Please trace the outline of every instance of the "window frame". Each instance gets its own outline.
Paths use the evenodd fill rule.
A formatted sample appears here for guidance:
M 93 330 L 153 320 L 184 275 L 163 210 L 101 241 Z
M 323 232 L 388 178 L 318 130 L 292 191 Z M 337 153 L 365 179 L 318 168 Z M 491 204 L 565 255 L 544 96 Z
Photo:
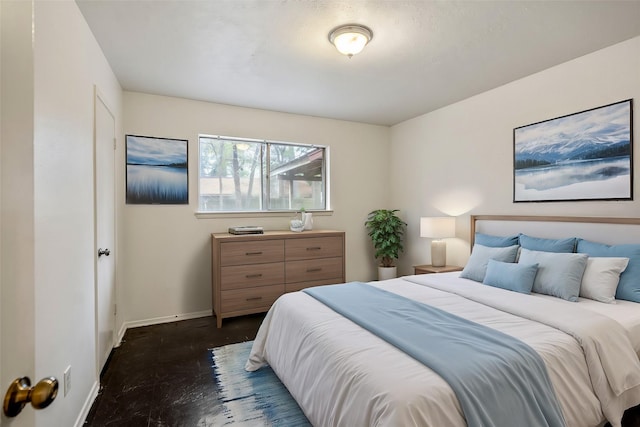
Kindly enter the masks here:
M 324 145 L 299 143 L 284 141 L 238 137 L 220 135 L 198 134 L 198 162 L 197 191 L 198 197 L 197 208 L 195 214 L 197 218 L 218 217 L 250 217 L 273 216 L 291 216 L 292 213 L 299 212 L 301 209 L 264 209 L 264 207 L 270 204 L 271 181 L 270 174 L 270 152 L 269 148 L 271 144 L 296 146 L 323 150 L 322 166 L 323 174 L 322 180 L 324 195 L 324 208 L 316 208 L 318 209 L 307 208 L 306 211 L 316 213 L 320 215 L 333 213 L 330 207 L 330 187 L 329 183 L 330 167 L 330 147 Z M 262 178 L 261 193 L 261 203 L 262 209 L 258 210 L 244 210 L 236 211 L 232 210 L 224 211 L 215 211 L 201 210 L 200 206 L 201 190 L 201 140 L 202 138 L 241 143 L 257 143 L 262 144 L 260 166 Z M 264 167 L 267 168 L 266 172 L 262 172 Z

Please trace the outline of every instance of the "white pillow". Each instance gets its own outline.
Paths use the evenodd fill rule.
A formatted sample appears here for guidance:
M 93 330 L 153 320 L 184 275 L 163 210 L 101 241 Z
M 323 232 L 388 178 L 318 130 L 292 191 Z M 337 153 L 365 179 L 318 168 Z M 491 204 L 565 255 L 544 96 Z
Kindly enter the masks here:
M 538 269 L 535 278 L 532 291 L 538 293 L 554 296 L 577 303 L 580 290 L 582 277 L 586 266 L 588 257 L 586 254 L 568 253 L 556 253 L 530 250 L 522 248 L 518 263 L 529 264 L 538 264 Z
M 615 303 L 615 297 L 620 275 L 626 268 L 630 258 L 618 257 L 588 257 L 587 264 L 582 280 L 580 291 L 580 297 L 586 298 L 606 303 Z

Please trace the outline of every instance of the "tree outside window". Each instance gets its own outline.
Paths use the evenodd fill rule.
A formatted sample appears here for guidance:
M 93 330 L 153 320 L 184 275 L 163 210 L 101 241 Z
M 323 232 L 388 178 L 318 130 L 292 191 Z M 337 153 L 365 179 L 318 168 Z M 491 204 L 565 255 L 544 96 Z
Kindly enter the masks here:
M 199 165 L 199 211 L 204 212 L 264 211 L 277 210 L 326 210 L 326 186 L 325 147 L 278 142 L 262 141 L 211 136 L 200 136 L 199 143 L 200 160 Z

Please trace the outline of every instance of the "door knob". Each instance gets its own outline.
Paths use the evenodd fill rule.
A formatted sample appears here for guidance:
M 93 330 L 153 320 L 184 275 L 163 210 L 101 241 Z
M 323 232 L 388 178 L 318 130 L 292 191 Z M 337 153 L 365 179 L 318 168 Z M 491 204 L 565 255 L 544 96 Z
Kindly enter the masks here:
M 4 414 L 8 417 L 13 417 L 17 416 L 28 402 L 36 409 L 43 409 L 50 405 L 57 396 L 58 388 L 58 382 L 56 378 L 52 377 L 45 378 L 38 382 L 35 386 L 31 387 L 31 383 L 29 377 L 23 377 L 14 380 L 8 389 L 5 395 L 3 408 Z
M 103 255 L 108 256 L 110 255 L 110 251 L 109 249 L 105 249 L 99 248 L 98 251 L 98 257 L 102 256 Z

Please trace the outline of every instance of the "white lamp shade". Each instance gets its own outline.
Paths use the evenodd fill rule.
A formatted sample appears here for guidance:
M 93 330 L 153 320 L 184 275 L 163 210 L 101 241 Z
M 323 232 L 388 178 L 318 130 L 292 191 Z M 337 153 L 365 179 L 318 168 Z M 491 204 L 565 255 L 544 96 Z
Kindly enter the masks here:
M 345 55 L 354 55 L 361 52 L 368 41 L 364 35 L 356 33 L 344 33 L 339 35 L 334 39 L 334 43 L 336 47 L 339 52 Z
M 422 217 L 420 220 L 420 236 L 435 239 L 440 239 L 444 238 L 455 237 L 455 217 Z

